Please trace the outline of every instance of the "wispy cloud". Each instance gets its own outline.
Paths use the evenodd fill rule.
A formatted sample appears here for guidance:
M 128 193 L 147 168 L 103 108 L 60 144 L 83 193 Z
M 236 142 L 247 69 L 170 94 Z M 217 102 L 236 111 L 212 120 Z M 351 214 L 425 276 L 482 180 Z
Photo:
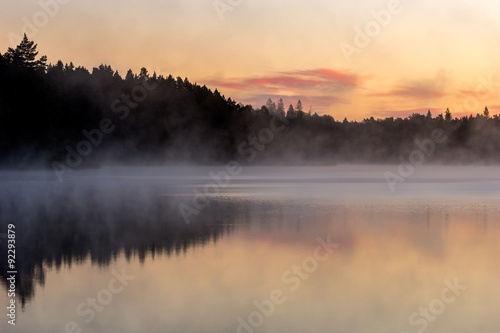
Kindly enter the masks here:
M 459 90 L 458 93 L 464 96 L 472 97 L 476 97 L 477 93 L 475 91 L 471 90 Z
M 395 86 L 391 90 L 383 92 L 374 92 L 367 95 L 369 97 L 396 99 L 411 99 L 421 101 L 443 98 L 449 95 L 446 89 L 447 84 L 450 80 L 447 72 L 441 69 L 433 78 L 409 81 Z
M 312 89 L 317 90 L 330 90 L 337 91 L 355 88 L 361 84 L 363 78 L 355 74 L 348 72 L 343 72 L 330 69 L 321 68 L 319 69 L 307 70 L 287 71 L 265 76 L 228 79 L 209 80 L 205 81 L 206 84 L 217 88 L 225 88 L 249 91 L 249 90 L 278 89 L 285 91 L 307 91 Z
M 448 93 L 446 93 L 437 88 L 433 87 L 406 86 L 405 86 L 399 86 L 394 89 L 388 92 L 374 93 L 367 95 L 370 97 L 398 98 L 412 98 L 416 99 L 425 100 L 444 97 L 448 95 Z
M 321 69 L 307 70 L 287 72 L 286 75 L 296 75 L 300 76 L 311 77 L 323 80 L 323 82 L 327 82 L 337 88 L 354 88 L 359 86 L 362 82 L 363 78 L 357 75 L 348 72 L 344 72 L 323 68 L 319 68 Z
M 350 100 L 345 94 L 361 86 L 366 78 L 347 71 L 341 71 L 324 68 L 316 69 L 283 71 L 261 76 L 237 78 L 209 80 L 203 82 L 212 88 L 237 90 L 237 93 L 242 95 L 240 99 L 255 106 L 262 104 L 269 98 L 275 100 L 282 98 L 288 103 L 294 103 L 299 99 L 306 105 L 311 106 L 318 111 L 323 111 L 327 108 L 335 104 L 349 104 Z

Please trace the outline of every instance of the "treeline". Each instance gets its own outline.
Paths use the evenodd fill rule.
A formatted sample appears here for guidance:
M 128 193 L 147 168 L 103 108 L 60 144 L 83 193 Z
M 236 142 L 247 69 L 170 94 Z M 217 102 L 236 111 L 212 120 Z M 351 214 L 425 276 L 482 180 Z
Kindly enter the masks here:
M 387 163 L 397 163 L 417 148 L 416 143 L 433 139 L 433 133 L 437 128 L 443 131 L 440 141 L 426 157 L 426 162 L 465 163 L 492 163 L 500 161 L 500 120 L 498 116 L 490 116 L 487 107 L 482 114 L 454 119 L 448 109 L 445 115 L 432 116 L 415 114 L 406 118 L 366 119 L 361 122 L 339 121 L 328 115 L 321 116 L 303 111 L 300 101 L 294 106 L 284 107 L 282 99 L 276 103 L 270 100 L 264 106 L 257 108 L 239 103 L 220 94 L 218 90 L 192 83 L 187 79 L 151 74 L 144 67 L 138 75 L 129 70 L 124 77 L 107 65 L 102 65 L 91 70 L 60 62 L 48 66 L 46 57 L 38 55 L 35 44 L 25 37 L 20 45 L 0 55 L 0 162 L 4 167 L 45 166 L 64 171 L 78 167 L 98 165 L 104 162 L 131 163 L 224 163 L 230 160 L 280 164 Z

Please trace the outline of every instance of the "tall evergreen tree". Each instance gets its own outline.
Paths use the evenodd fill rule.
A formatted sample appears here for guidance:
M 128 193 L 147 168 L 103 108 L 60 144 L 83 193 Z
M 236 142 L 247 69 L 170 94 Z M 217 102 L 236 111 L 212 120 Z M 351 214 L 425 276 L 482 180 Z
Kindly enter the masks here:
M 277 106 L 277 113 L 281 116 L 285 116 L 284 103 L 282 98 L 280 98 Z
M 130 69 L 129 69 L 126 74 L 125 80 L 126 79 L 128 81 L 134 80 L 135 77 L 133 71 Z
M 447 108 L 445 114 L 445 120 L 447 121 L 451 121 L 452 117 L 451 110 L 450 112 L 449 108 Z
M 490 115 L 488 107 L 486 106 L 483 112 L 484 116 L 487 118 L 489 118 L 489 114 Z
M 10 64 L 17 67 L 33 70 L 38 70 L 45 71 L 47 66 L 46 64 L 47 60 L 47 56 L 42 56 L 37 60 L 38 53 L 37 48 L 38 45 L 28 39 L 26 34 L 24 34 L 24 37 L 20 44 L 14 49 L 13 48 L 9 48 L 5 55 L 5 57 Z
M 276 114 L 277 108 L 275 102 L 273 102 L 271 98 L 269 98 L 266 103 L 266 107 L 267 107 L 269 113 L 272 115 Z
M 288 109 L 287 112 L 286 117 L 289 118 L 295 118 L 296 116 L 294 108 L 292 104 L 290 104 Z
M 296 110 L 296 111 L 300 113 L 301 112 L 303 112 L 303 108 L 301 100 L 299 99 L 297 103 Z

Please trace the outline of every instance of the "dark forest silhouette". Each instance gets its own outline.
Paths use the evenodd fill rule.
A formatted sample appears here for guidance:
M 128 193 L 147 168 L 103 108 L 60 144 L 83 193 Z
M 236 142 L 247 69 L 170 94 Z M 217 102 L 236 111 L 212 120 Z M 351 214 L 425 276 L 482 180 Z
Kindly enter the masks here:
M 400 156 L 408 156 L 415 148 L 415 141 L 430 139 L 435 129 L 442 129 L 446 137 L 427 158 L 426 162 L 461 163 L 488 163 L 500 161 L 500 117 L 490 116 L 487 108 L 474 116 L 454 118 L 449 110 L 437 116 L 414 114 L 406 118 L 366 119 L 360 122 L 344 120 L 339 122 L 329 115 L 320 115 L 303 112 L 301 102 L 285 108 L 281 99 L 277 104 L 271 100 L 260 108 L 244 105 L 224 96 L 217 90 L 191 83 L 188 79 L 150 75 L 145 67 L 138 75 L 129 70 L 124 79 L 108 65 L 101 65 L 91 71 L 58 61 L 56 65 L 48 64 L 45 56 L 38 56 L 37 45 L 25 37 L 20 45 L 0 56 L 0 164 L 6 167 L 40 166 L 61 169 L 71 166 L 94 166 L 106 161 L 130 163 L 223 163 L 232 160 L 280 164 L 388 163 L 400 163 Z M 276 118 L 280 121 L 273 125 L 283 127 L 265 146 L 259 141 L 252 147 L 249 138 L 269 127 Z

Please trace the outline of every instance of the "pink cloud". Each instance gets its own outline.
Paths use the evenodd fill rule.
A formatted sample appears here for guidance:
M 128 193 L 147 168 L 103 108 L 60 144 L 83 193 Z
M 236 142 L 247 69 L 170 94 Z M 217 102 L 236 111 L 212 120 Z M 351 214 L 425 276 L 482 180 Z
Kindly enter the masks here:
M 332 90 L 336 91 L 355 88 L 361 84 L 362 78 L 352 73 L 336 71 L 331 69 L 319 68 L 321 69 L 291 71 L 278 73 L 274 75 L 236 79 L 209 80 L 204 82 L 208 85 L 217 88 L 221 87 L 231 89 L 248 91 L 253 90 L 279 89 L 284 90 L 297 90 L 297 93 L 309 90 Z
M 396 86 L 391 91 L 373 93 L 368 95 L 370 97 L 391 98 L 395 99 L 396 98 L 413 99 L 419 101 L 433 99 L 437 99 L 450 95 L 446 91 L 450 81 L 449 74 L 443 70 L 439 70 L 434 77 L 425 79 L 412 80 Z
M 292 72 L 288 72 L 289 75 L 301 75 L 315 77 L 320 78 L 327 81 L 343 83 L 342 84 L 347 87 L 355 87 L 360 84 L 361 78 L 358 76 L 347 73 L 343 73 L 339 71 L 329 69 L 321 68 L 319 69 L 311 70 L 307 70 Z
M 472 97 L 476 97 L 476 92 L 471 90 L 459 90 L 459 93 L 466 96 Z
M 397 88 L 391 91 L 387 92 L 378 93 L 374 93 L 367 95 L 370 97 L 397 98 L 403 97 L 404 99 L 409 97 L 419 99 L 428 99 L 439 98 L 447 96 L 448 94 L 443 92 L 438 88 L 431 87 L 405 86 L 398 86 Z
M 223 88 L 234 90 L 230 95 L 243 103 L 252 105 L 257 108 L 266 103 L 267 99 L 270 98 L 276 102 L 283 97 L 287 108 L 289 104 L 295 105 L 299 99 L 303 102 L 305 112 L 312 106 L 313 112 L 326 113 L 333 105 L 340 104 L 350 104 L 351 101 L 346 97 L 346 93 L 361 86 L 366 77 L 362 77 L 347 71 L 340 71 L 324 68 L 317 69 L 284 71 L 264 76 L 246 77 L 235 79 L 235 78 L 203 81 L 206 85 L 213 89 L 218 88 L 219 90 Z

